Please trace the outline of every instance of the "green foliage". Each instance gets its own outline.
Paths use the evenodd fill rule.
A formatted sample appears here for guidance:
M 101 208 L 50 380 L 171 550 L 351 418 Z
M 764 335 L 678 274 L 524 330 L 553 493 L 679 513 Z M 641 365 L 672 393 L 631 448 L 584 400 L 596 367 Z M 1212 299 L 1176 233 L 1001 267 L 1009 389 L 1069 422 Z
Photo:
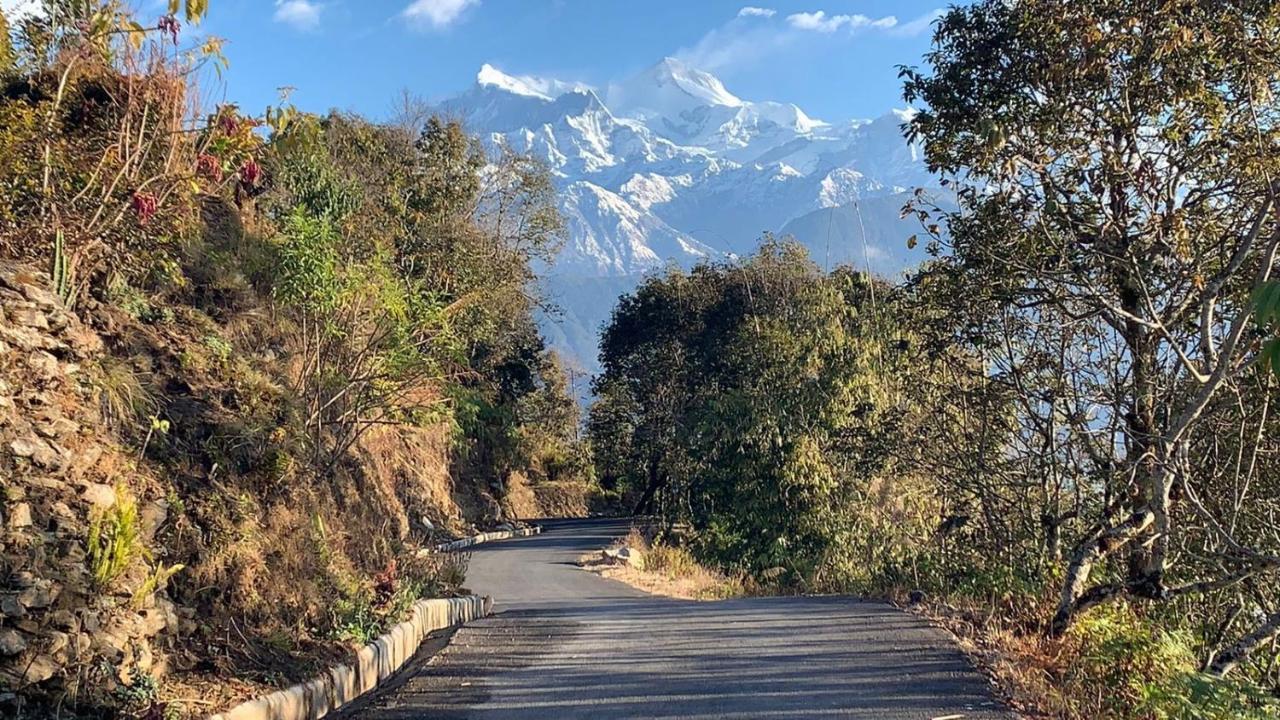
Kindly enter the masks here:
M 417 513 L 425 499 L 400 482 L 389 483 L 395 498 L 371 491 L 388 467 L 362 467 L 361 437 L 373 427 L 398 440 L 390 426 L 460 420 L 454 477 L 483 491 L 498 491 L 511 471 L 557 481 L 589 472 L 576 434 L 577 408 L 559 365 L 546 352 L 533 317 L 539 298 L 531 262 L 548 259 L 561 229 L 550 173 L 534 159 L 509 152 L 490 155 L 460 125 L 436 119 L 412 131 L 345 115 L 311 116 L 283 103 L 254 119 L 231 104 L 198 110 L 198 78 L 219 63 L 219 41 L 173 37 L 207 12 L 207 2 L 178 0 L 156 28 L 144 27 L 120 1 L 54 2 L 18 32 L 14 64 L 0 47 L 0 259 L 49 267 L 53 290 L 69 302 L 76 287 L 113 354 L 103 359 L 98 398 L 105 415 L 167 497 L 172 521 L 163 565 L 142 546 L 137 508 L 128 497 L 94 519 L 86 540 L 89 570 L 103 593 L 137 574 L 131 605 L 139 609 L 167 587 L 176 602 L 199 608 L 209 625 L 268 638 L 314 626 L 318 635 L 361 643 L 397 620 L 418 597 L 455 591 L 466 575 L 465 557 L 389 575 L 372 567 L 400 550 L 405 538 L 381 533 L 377 510 Z M 289 517 L 295 498 L 310 509 L 355 492 L 376 504 L 342 509 L 340 538 L 310 558 L 306 546 L 263 547 L 275 531 L 259 523 L 270 507 Z M 254 578 L 267 571 L 319 588 L 335 602 L 290 596 L 288 588 L 265 590 Z M 354 526 L 373 531 L 367 547 L 345 534 Z M 315 643 L 297 642 L 290 650 L 312 652 Z
M 918 376 L 914 397 L 937 414 L 944 433 L 923 425 L 915 457 L 918 472 L 934 481 L 941 525 L 933 541 L 953 548 L 936 556 L 1011 585 L 1057 583 L 1049 630 L 1058 636 L 1102 602 L 1144 608 L 1132 656 L 1172 665 L 1164 644 L 1175 641 L 1217 676 L 1234 671 L 1240 682 L 1280 687 L 1273 663 L 1262 655 L 1238 669 L 1219 652 L 1240 642 L 1257 651 L 1256 638 L 1274 639 L 1274 598 L 1251 588 L 1274 585 L 1279 570 L 1274 520 L 1280 501 L 1275 465 L 1274 372 L 1277 357 L 1274 258 L 1280 243 L 1275 210 L 1280 134 L 1280 17 L 1273 3 L 1172 2 L 1156 8 L 1122 0 L 1080 3 L 1067 0 L 981 1 L 950 9 L 938 22 L 926 69 L 903 68 L 904 95 L 920 108 L 906 128 L 960 207 L 943 210 L 924 194 L 906 210 L 921 220 L 935 258 L 912 282 L 912 294 L 928 320 L 920 329 L 927 346 L 956 360 L 938 380 Z M 1186 684 L 1163 677 L 1150 692 L 1187 696 Z M 1093 681 L 1105 685 L 1149 669 L 1141 663 Z M 992 558 L 984 562 L 953 549 L 963 543 Z M 1243 607 L 1254 628 L 1234 625 Z M 1131 692 L 1118 704 L 1147 702 Z
M 366 645 L 394 624 L 403 621 L 414 604 L 423 597 L 436 597 L 456 592 L 465 580 L 469 557 L 466 553 L 450 553 L 407 559 L 402 566 L 394 559 L 368 580 L 355 576 L 331 551 L 329 532 L 320 516 L 312 516 L 312 543 L 333 595 L 333 601 L 327 607 L 329 636 L 338 641 L 356 645 Z
M 230 343 L 219 335 L 215 334 L 210 334 L 203 339 L 203 343 L 220 366 L 226 366 L 231 359 L 233 348 Z
M 338 268 L 339 262 L 337 247 L 340 239 L 329 219 L 309 214 L 300 206 L 285 219 L 282 234 L 277 241 L 278 262 L 274 292 L 279 301 L 297 306 L 311 313 L 321 314 L 331 312 L 336 305 L 343 291 Z
M 149 709 L 158 701 L 160 692 L 160 684 L 154 676 L 149 674 L 140 674 L 132 679 L 131 683 L 118 685 L 115 690 L 116 699 L 122 707 L 130 711 L 139 712 Z
M 305 390 L 319 424 L 337 427 L 330 419 L 354 416 L 348 399 L 365 406 L 357 415 L 379 421 L 420 422 L 440 415 L 442 406 L 411 404 L 406 386 L 433 377 L 453 376 L 442 392 L 455 399 L 455 424 L 461 431 L 459 449 L 471 468 L 496 488 L 512 469 L 535 466 L 534 475 L 578 474 L 585 469 L 560 368 L 547 358 L 533 320 L 531 259 L 546 257 L 560 225 L 546 169 L 526 157 L 504 153 L 485 171 L 488 159 L 478 143 L 457 125 L 432 118 L 415 138 L 399 128 L 377 127 L 355 117 L 335 114 L 322 118 L 300 115 L 273 136 L 268 160 L 275 183 L 262 203 L 281 231 L 273 243 L 277 259 L 268 281 L 277 300 L 294 312 L 300 326 L 323 334 L 305 341 L 330 373 L 306 379 Z M 353 378 L 377 377 L 379 382 L 343 389 Z M 345 443 L 312 437 L 309 444 L 341 448 Z
M 182 563 L 168 566 L 156 566 L 133 594 L 130 605 L 136 610 L 142 608 L 149 599 L 158 592 L 164 589 L 170 579 L 186 567 Z
M 122 275 L 116 274 L 108 284 L 106 296 L 109 302 L 141 322 L 149 324 L 169 323 L 173 321 L 173 311 L 171 307 L 155 301 L 147 292 L 130 284 Z
M 1121 605 L 1094 612 L 1082 619 L 1072 631 L 1072 639 L 1079 644 L 1078 653 L 1064 680 L 1083 696 L 1100 688 L 1096 711 L 1107 717 L 1124 718 L 1154 718 L 1162 720 L 1263 720 L 1280 711 L 1280 703 L 1249 682 L 1227 680 L 1200 672 L 1193 648 L 1193 640 L 1185 633 L 1158 629 Z
M 1254 309 L 1254 319 L 1258 329 L 1269 337 L 1258 356 L 1259 362 L 1268 367 L 1274 375 L 1280 376 L 1280 337 L 1277 337 L 1277 327 L 1280 323 L 1280 281 L 1271 281 L 1260 285 L 1255 290 L 1251 299 Z
M 11 28 L 3 10 L 0 8 L 0 83 L 6 82 L 15 71 L 17 58 L 12 45 Z
M 365 645 L 377 637 L 382 629 L 382 620 L 375 611 L 370 592 L 359 589 L 349 589 L 335 598 L 331 610 L 332 635 L 334 639 L 356 645 Z
M 63 302 L 70 309 L 74 304 L 76 290 L 65 250 L 63 233 L 59 230 L 55 236 L 51 262 L 51 279 L 54 292 Z
M 117 487 L 115 503 L 109 508 L 96 514 L 91 520 L 86 541 L 87 549 L 87 562 L 95 584 L 99 589 L 106 589 L 127 570 L 134 561 L 147 555 L 141 539 L 137 505 L 121 488 Z
M 806 583 L 835 587 L 848 580 L 847 570 L 834 566 L 835 551 L 850 532 L 853 504 L 860 488 L 886 467 L 893 428 L 891 377 L 872 287 L 854 272 L 820 273 L 796 245 L 768 242 L 757 255 L 738 265 L 710 266 L 650 279 L 620 304 L 602 342 L 603 377 L 595 384 L 600 401 L 592 410 L 591 432 L 598 474 L 605 487 L 629 486 L 641 510 L 658 509 L 670 520 L 688 520 L 698 531 L 694 548 L 722 566 L 751 571 L 781 566 L 791 568 Z

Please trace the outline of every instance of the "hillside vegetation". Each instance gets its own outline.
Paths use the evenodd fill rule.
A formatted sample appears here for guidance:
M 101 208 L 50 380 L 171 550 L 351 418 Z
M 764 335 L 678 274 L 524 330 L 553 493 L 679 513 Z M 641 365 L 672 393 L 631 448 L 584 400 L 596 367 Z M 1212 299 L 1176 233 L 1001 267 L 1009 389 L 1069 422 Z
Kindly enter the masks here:
M 846 269 L 823 272 L 796 245 L 770 241 L 752 258 L 651 277 L 619 304 L 605 333 L 590 427 L 599 482 L 626 507 L 659 514 L 698 558 L 725 573 L 782 591 L 851 592 L 921 600 L 972 643 L 1025 709 L 1070 718 L 1263 718 L 1280 714 L 1280 525 L 1280 435 L 1275 418 L 1280 345 L 1276 339 L 1280 116 L 1280 7 L 1271 2 L 984 0 L 942 15 L 924 69 L 904 68 L 905 98 L 923 108 L 904 125 L 942 179 L 944 198 L 920 191 L 903 211 L 919 219 L 921 232 L 903 242 L 924 244 L 933 257 L 903 285 L 891 286 Z
M 409 113 L 397 124 L 377 124 L 345 113 L 313 117 L 282 104 L 255 115 L 232 105 L 201 108 L 199 83 L 213 81 L 222 60 L 216 39 L 189 46 L 187 28 L 207 10 L 207 2 L 173 2 L 159 21 L 132 15 L 123 3 L 52 0 L 13 28 L 0 17 L 0 466 L 0 713 L 7 717 L 172 717 L 205 713 L 244 695 L 305 677 L 393 623 L 417 597 L 454 593 L 464 584 L 465 559 L 422 559 L 416 550 L 439 540 L 549 512 L 583 513 L 589 470 L 577 436 L 578 412 L 557 359 L 545 350 L 531 313 L 540 301 L 531 263 L 555 252 L 562 230 L 545 170 L 519 155 L 487 153 L 456 124 Z

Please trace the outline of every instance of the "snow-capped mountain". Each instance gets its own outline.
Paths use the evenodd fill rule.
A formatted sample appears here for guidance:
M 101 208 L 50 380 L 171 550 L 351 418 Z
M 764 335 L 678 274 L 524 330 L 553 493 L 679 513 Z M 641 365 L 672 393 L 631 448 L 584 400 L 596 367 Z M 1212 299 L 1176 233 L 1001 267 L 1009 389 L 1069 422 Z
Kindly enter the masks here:
M 631 290 L 643 275 L 672 262 L 684 266 L 752 251 L 762 233 L 786 229 L 811 248 L 815 261 L 857 259 L 882 272 L 896 272 L 914 259 L 901 249 L 913 229 L 897 217 L 903 192 L 933 184 L 915 148 L 903 140 L 900 128 L 910 112 L 896 110 L 876 119 L 832 123 L 816 120 L 793 104 L 747 101 L 735 95 L 715 76 L 669 57 L 635 76 L 599 90 L 583 83 L 508 74 L 484 64 L 470 90 L 440 104 L 440 112 L 460 119 L 490 144 L 530 153 L 547 163 L 561 185 L 561 208 L 567 223 L 567 242 L 553 266 L 545 269 L 552 298 L 561 308 L 561 316 L 544 318 L 544 329 L 553 344 L 588 371 L 597 370 L 595 340 L 619 293 Z M 849 219 L 856 217 L 860 248 L 850 249 Z

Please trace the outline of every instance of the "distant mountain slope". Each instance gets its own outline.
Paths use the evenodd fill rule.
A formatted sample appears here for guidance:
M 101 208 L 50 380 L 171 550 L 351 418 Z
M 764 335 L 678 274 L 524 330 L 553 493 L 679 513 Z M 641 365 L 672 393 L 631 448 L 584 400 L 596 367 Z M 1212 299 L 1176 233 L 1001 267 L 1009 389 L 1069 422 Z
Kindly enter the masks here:
M 553 344 L 587 372 L 596 371 L 596 339 L 619 294 L 631 290 L 646 273 L 672 263 L 682 266 L 751 252 L 764 232 L 791 234 L 808 246 L 816 262 L 865 264 L 868 258 L 875 271 L 891 275 L 921 258 L 905 248 L 905 239 L 916 230 L 898 216 L 908 189 L 934 183 L 919 159 L 919 149 L 903 141 L 900 128 L 910 112 L 897 110 L 875 119 L 833 123 L 815 119 L 793 104 L 747 101 L 734 94 L 715 76 L 669 57 L 636 75 L 601 90 L 582 83 L 507 74 L 488 64 L 482 67 L 472 88 L 438 105 L 441 112 L 462 120 L 488 143 L 536 155 L 551 168 L 561 189 L 561 209 L 567 221 L 568 240 L 554 263 L 545 270 L 550 298 L 561 310 L 544 318 L 544 328 Z
M 807 248 L 814 261 L 828 269 L 841 264 L 864 268 L 869 264 L 872 271 L 885 276 L 893 276 L 925 259 L 923 239 L 915 249 L 908 248 L 908 240 L 912 235 L 923 235 L 919 220 L 914 216 L 901 218 L 901 210 L 913 194 L 905 192 L 867 198 L 840 206 L 816 210 L 788 222 L 778 234 L 793 237 Z

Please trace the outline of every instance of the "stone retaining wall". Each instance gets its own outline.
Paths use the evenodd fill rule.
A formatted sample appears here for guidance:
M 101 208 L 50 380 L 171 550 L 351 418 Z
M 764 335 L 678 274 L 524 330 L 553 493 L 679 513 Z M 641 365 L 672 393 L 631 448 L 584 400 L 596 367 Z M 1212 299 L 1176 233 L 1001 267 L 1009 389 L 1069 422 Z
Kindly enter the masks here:
M 492 599 L 473 595 L 460 598 L 423 600 L 414 605 L 412 617 L 357 652 L 352 664 L 339 666 L 311 681 L 246 702 L 225 713 L 212 716 L 209 720 L 317 720 L 375 688 L 401 668 L 416 652 L 423 639 L 432 631 L 457 625 L 488 615 L 492 607 Z
M 503 531 L 494 531 L 450 542 L 440 544 L 435 547 L 436 551 L 445 552 L 457 550 L 487 542 L 537 535 L 541 533 L 541 526 L 533 526 L 526 528 Z

